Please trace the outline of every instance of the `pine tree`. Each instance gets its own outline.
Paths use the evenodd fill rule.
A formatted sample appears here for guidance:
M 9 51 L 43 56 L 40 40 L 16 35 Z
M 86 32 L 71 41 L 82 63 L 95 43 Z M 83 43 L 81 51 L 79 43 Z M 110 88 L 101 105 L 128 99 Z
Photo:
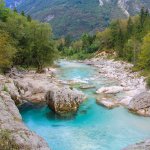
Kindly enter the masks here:
M 141 8 L 140 17 L 140 25 L 142 29 L 144 25 L 145 16 L 145 12 L 144 7 Z
M 16 6 L 13 11 L 16 13 L 18 13 Z
M 25 14 L 23 10 L 21 13 L 22 16 L 25 16 Z
M 127 24 L 127 38 L 128 38 L 132 35 L 133 29 L 133 23 L 131 17 L 129 17 Z
M 150 16 L 149 15 L 149 11 L 150 10 L 146 9 L 145 14 L 146 17 Z
M 120 27 L 118 34 L 118 37 L 116 43 L 117 41 L 117 45 L 118 55 L 119 57 L 123 57 L 124 55 L 123 51 L 124 43 L 124 36 L 122 31 Z
M 32 20 L 31 16 L 29 15 L 28 14 L 27 19 L 30 23 Z

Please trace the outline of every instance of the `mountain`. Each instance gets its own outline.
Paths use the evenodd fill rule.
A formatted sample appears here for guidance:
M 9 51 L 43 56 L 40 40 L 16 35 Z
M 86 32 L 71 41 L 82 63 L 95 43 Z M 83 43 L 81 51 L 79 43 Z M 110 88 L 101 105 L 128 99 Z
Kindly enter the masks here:
M 24 10 L 26 14 L 30 14 L 34 19 L 37 19 L 41 21 L 50 23 L 52 25 L 54 33 L 56 37 L 64 35 L 64 36 L 69 34 L 75 37 L 77 37 L 83 33 L 84 32 L 88 32 L 92 33 L 96 31 L 97 30 L 101 30 L 105 28 L 109 24 L 112 19 L 121 18 L 125 18 L 129 16 L 130 15 L 134 15 L 138 13 L 143 6 L 150 8 L 150 0 L 6 0 L 7 2 L 7 6 L 17 6 L 18 10 L 20 11 Z
M 22 0 L 6 0 L 6 5 L 7 7 L 12 8 L 16 7 L 22 3 L 24 1 Z

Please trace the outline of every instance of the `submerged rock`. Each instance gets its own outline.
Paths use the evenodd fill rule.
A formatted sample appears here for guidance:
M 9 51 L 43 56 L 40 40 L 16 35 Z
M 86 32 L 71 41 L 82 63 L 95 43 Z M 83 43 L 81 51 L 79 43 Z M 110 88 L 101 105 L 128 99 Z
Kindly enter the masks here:
M 137 95 L 132 99 L 131 100 L 129 104 L 128 109 L 140 115 L 146 116 L 150 116 L 150 93 L 148 92 L 143 92 Z
M 84 101 L 85 97 L 83 93 L 79 91 L 75 90 L 71 90 L 70 88 L 66 87 L 58 88 L 58 87 L 54 89 L 47 92 L 46 97 L 47 103 L 50 109 L 51 109 L 55 112 L 60 115 L 67 115 L 69 113 L 75 113 L 77 110 L 80 104 Z
M 119 104 L 116 100 L 112 99 L 105 98 L 99 99 L 101 98 L 97 98 L 96 103 L 97 101 L 97 104 L 107 107 L 109 109 L 111 109 L 119 106 Z
M 137 143 L 133 145 L 126 147 L 128 148 L 122 149 L 125 150 L 150 150 L 150 139 L 144 141 L 143 142 Z
M 79 89 L 88 89 L 95 88 L 95 86 L 93 85 L 83 85 L 79 87 L 81 88 Z

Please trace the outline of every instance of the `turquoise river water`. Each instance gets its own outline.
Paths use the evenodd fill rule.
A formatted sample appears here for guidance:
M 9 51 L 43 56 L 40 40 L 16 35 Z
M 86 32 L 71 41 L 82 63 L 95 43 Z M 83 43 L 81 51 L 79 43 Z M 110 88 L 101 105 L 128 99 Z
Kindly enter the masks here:
M 31 130 L 35 132 L 46 140 L 52 150 L 120 150 L 128 145 L 145 139 L 149 137 L 150 139 L 150 118 L 142 117 L 137 116 L 128 112 L 125 108 L 121 107 L 109 110 L 101 106 L 96 104 L 95 98 L 96 94 L 94 94 L 97 88 L 104 86 L 113 85 L 117 85 L 117 81 L 113 81 L 109 79 L 103 77 L 95 78 L 99 76 L 96 68 L 79 63 L 75 62 L 60 61 L 59 63 L 60 67 L 58 73 L 58 78 L 65 80 L 79 80 L 79 81 L 95 85 L 97 87 L 94 89 L 82 90 L 87 95 L 88 99 L 81 105 L 76 115 L 69 118 L 60 118 L 53 113 L 48 107 L 44 106 L 38 106 L 28 105 L 28 107 L 24 106 L 20 108 L 21 114 L 25 123 Z

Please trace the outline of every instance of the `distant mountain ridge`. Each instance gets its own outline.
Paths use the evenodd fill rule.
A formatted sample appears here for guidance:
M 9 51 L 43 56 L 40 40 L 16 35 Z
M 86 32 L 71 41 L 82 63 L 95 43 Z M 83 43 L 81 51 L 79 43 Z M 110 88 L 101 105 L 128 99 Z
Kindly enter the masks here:
M 77 37 L 83 33 L 84 32 L 89 32 L 91 33 L 96 31 L 97 30 L 101 30 L 107 26 L 112 19 L 121 18 L 125 18 L 129 16 L 130 15 L 134 15 L 138 13 L 143 6 L 147 8 L 150 8 L 150 0 L 6 0 L 7 6 L 11 8 L 16 7 L 20 11 L 24 10 L 26 14 L 30 14 L 34 19 L 37 19 L 44 22 L 49 22 L 52 26 L 56 37 L 60 36 L 64 36 L 68 34 Z
M 10 8 L 12 8 L 16 7 L 21 4 L 24 0 L 5 0 L 6 2 L 6 6 Z

